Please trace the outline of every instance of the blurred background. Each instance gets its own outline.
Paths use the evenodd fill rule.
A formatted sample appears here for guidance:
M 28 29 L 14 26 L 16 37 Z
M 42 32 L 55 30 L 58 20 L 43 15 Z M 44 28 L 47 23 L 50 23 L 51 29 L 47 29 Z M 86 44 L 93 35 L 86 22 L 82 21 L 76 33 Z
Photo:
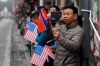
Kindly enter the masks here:
M 61 9 L 66 6 L 69 5 L 73 5 L 77 7 L 79 11 L 79 16 L 81 16 L 82 22 L 82 28 L 83 28 L 85 32 L 86 38 L 84 42 L 84 47 L 83 45 L 84 50 L 83 51 L 84 55 L 83 55 L 85 59 L 84 58 L 84 62 L 83 66 L 100 66 L 100 0 L 0 0 L 0 22 L 7 21 L 6 18 L 9 19 L 9 18 L 13 20 L 17 23 L 19 23 L 22 16 L 27 12 L 31 12 L 35 10 L 38 10 L 36 9 L 40 6 L 44 6 L 47 10 L 48 13 L 48 11 L 50 7 L 50 6 L 55 5 L 56 5 Z

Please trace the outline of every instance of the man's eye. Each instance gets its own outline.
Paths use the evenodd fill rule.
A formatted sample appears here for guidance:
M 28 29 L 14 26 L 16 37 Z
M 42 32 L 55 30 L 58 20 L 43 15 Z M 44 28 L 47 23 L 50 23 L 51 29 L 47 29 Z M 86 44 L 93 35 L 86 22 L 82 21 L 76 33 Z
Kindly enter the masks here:
M 70 15 L 68 12 L 67 15 Z
M 64 13 L 63 15 L 65 15 Z

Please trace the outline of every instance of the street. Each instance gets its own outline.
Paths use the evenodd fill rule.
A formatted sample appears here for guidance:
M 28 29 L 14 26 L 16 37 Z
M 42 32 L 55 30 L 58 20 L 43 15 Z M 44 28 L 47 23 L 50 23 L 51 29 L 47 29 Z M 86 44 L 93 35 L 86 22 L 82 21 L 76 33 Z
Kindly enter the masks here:
M 12 26 L 12 33 L 11 38 L 12 36 L 12 41 L 11 54 L 11 65 L 9 66 L 31 66 L 29 59 L 30 58 L 29 54 L 30 53 L 25 51 L 28 49 L 25 45 L 29 43 L 20 35 L 20 30 L 18 30 L 17 26 L 18 25 L 14 22 Z
M 9 66 L 10 62 L 10 56 L 11 42 L 11 34 L 12 28 L 12 24 L 14 21 L 10 19 L 2 19 L 2 21 L 0 21 L 0 66 Z M 6 64 L 5 65 L 5 63 L 6 63 Z
M 24 45 L 28 43 L 20 34 L 19 29 L 18 31 L 17 25 L 13 19 L 4 18 L 6 19 L 2 19 L 2 21 L 0 23 L 0 66 L 31 66 L 30 62 L 29 61 L 29 53 L 27 52 L 24 51 L 27 50 L 27 47 Z

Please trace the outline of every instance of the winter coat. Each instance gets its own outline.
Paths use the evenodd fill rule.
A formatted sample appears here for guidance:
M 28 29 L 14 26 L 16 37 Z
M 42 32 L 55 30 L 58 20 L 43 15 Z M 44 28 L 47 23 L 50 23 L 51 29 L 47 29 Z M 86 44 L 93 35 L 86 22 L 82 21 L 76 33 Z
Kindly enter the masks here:
M 80 66 L 80 60 L 79 56 L 81 47 L 84 39 L 84 32 L 82 28 L 76 23 L 78 22 L 76 22 L 70 25 L 65 25 L 61 26 L 59 30 L 60 32 L 60 37 L 57 41 L 57 46 L 56 51 L 55 54 L 56 52 L 56 57 L 54 61 L 54 66 Z

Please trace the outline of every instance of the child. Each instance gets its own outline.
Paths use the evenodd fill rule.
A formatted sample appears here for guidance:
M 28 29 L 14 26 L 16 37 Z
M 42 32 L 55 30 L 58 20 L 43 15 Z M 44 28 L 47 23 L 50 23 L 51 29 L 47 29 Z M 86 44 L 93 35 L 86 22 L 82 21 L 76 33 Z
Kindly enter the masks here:
M 62 20 L 60 20 L 56 22 L 55 28 L 58 29 L 59 29 L 60 26 L 64 24 L 64 21 Z

